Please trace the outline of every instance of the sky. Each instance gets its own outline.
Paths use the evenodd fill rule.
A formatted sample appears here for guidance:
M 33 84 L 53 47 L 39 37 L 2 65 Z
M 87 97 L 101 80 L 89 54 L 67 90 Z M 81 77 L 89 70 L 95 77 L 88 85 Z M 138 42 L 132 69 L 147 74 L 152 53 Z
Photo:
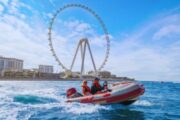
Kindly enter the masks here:
M 103 70 L 107 70 L 119 76 L 126 76 L 140 80 L 167 81 L 180 81 L 180 0 L 115 0 L 111 1 L 105 0 L 26 0 L 0 0 L 0 56 L 20 58 L 24 60 L 24 68 L 30 69 L 31 68 L 37 68 L 39 64 L 53 65 L 55 68 L 55 72 L 63 71 L 62 69 L 55 60 L 50 50 L 48 39 L 48 27 L 53 14 L 60 8 L 67 4 L 73 3 L 82 4 L 89 7 L 99 15 L 105 24 L 108 31 L 111 43 L 109 58 Z M 89 13 L 79 8 L 71 8 L 59 13 L 53 25 L 52 36 L 53 46 L 57 55 L 63 64 L 69 69 L 73 57 L 76 46 L 80 39 L 86 37 L 89 41 L 97 67 L 99 67 L 104 59 L 106 48 L 106 42 L 102 28 L 96 19 Z M 92 70 L 92 66 L 89 55 L 87 54 L 85 63 L 86 71 Z M 80 70 L 80 56 L 79 54 L 73 69 L 75 71 Z

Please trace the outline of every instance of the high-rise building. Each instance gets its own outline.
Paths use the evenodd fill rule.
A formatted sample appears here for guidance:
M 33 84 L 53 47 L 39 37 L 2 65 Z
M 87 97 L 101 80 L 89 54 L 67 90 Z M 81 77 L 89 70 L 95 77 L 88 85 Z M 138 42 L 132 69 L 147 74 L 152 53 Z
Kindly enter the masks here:
M 39 65 L 39 72 L 42 73 L 53 73 L 53 66 L 49 65 Z
M 14 58 L 9 58 L 0 56 L 0 76 L 3 76 L 3 73 L 6 71 L 22 71 L 23 69 L 23 60 L 18 59 Z

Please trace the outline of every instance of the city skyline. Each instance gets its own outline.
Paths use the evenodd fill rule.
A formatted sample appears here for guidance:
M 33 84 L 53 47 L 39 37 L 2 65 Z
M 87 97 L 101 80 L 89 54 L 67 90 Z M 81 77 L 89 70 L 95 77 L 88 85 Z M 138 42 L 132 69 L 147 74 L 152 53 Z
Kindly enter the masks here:
M 0 77 L 4 78 L 5 73 L 13 73 L 11 74 L 19 73 L 26 74 L 28 72 L 38 73 L 55 74 L 61 76 L 61 78 L 64 78 L 66 75 L 67 74 L 66 71 L 55 72 L 54 70 L 54 66 L 52 65 L 48 65 L 42 64 L 42 63 L 37 66 L 35 67 L 37 68 L 28 68 L 30 69 L 24 68 L 24 65 L 25 61 L 21 59 L 17 58 L 10 58 L 6 56 L 7 57 L 1 56 L 0 57 Z M 114 74 L 110 72 L 112 71 L 102 70 L 104 71 L 100 71 L 97 73 L 99 77 L 104 78 L 114 78 L 119 79 L 117 78 L 126 79 L 132 79 L 134 78 L 129 78 L 125 76 L 117 76 Z M 94 71 L 90 70 L 92 71 L 87 71 L 87 72 L 82 75 L 84 76 L 88 76 L 93 77 L 95 73 L 95 71 Z M 80 77 L 80 71 L 72 71 L 72 78 L 77 78 L 77 76 Z M 11 79 L 13 79 L 12 75 L 7 77 L 11 77 Z M 23 78 L 22 75 L 21 77 Z M 65 75 L 62 75 L 63 74 Z
M 43 73 L 51 73 L 55 72 L 53 70 L 53 65 L 48 65 L 42 64 L 42 63 L 37 66 L 35 67 L 37 68 L 32 68 L 28 69 L 24 67 L 24 60 L 17 58 L 8 57 L 0 56 L 0 73 L 2 72 L 13 71 L 11 72 L 15 71 L 14 72 L 31 71 L 35 71 L 38 72 L 36 71 Z
M 110 57 L 104 70 L 107 70 L 119 76 L 125 76 L 132 77 L 139 80 L 165 80 L 169 81 L 174 80 L 178 81 L 180 77 L 180 53 L 180 43 L 179 39 L 180 33 L 180 2 L 177 0 L 167 1 L 158 0 L 160 1 L 141 1 L 137 2 L 131 1 L 131 5 L 125 1 L 113 1 L 110 6 L 108 1 L 93 1 L 89 2 L 81 0 L 79 2 L 93 9 L 103 20 L 106 25 L 111 37 L 111 46 Z M 0 33 L 0 56 L 17 57 L 26 61 L 25 68 L 34 68 L 41 63 L 48 64 L 55 66 L 55 71 L 62 71 L 62 69 L 58 66 L 49 49 L 47 33 L 48 25 L 53 13 L 59 8 L 68 3 L 74 3 L 73 0 L 62 1 L 54 0 L 44 1 L 40 0 L 36 2 L 32 0 L 27 1 L 23 0 L 22 1 L 16 0 L 0 0 L 0 25 L 1 28 Z M 87 35 L 92 39 L 91 44 L 97 52 L 93 52 L 98 66 L 104 56 L 103 38 L 103 34 L 95 19 L 86 13 L 81 12 L 79 9 L 75 9 L 64 12 L 60 15 L 56 30 L 62 26 L 63 30 L 57 30 L 58 34 L 54 38 L 58 38 L 62 41 L 55 41 L 56 45 L 55 46 L 59 56 L 65 59 L 63 62 L 67 65 L 72 61 L 71 56 L 68 52 L 72 52 L 72 55 L 77 42 L 71 43 L 76 37 L 77 41 L 81 37 Z M 91 66 L 86 65 L 87 69 L 91 69 Z M 80 70 L 78 64 L 75 70 Z

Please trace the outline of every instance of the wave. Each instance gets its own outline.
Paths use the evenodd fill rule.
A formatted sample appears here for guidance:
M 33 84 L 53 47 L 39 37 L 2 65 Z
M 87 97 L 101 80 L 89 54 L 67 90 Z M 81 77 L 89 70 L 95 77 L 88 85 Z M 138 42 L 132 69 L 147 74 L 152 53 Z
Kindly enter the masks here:
M 47 110 L 57 108 L 59 109 L 61 113 L 84 114 L 89 114 L 97 112 L 100 110 L 107 110 L 112 109 L 108 106 L 105 106 L 89 104 L 71 103 L 66 103 L 65 100 L 66 100 L 65 93 L 65 87 L 58 86 L 54 87 L 46 87 L 47 83 L 45 83 L 33 84 L 36 82 L 32 82 L 31 84 L 17 82 L 15 83 L 3 82 L 5 83 L 2 83 L 0 91 L 5 94 L 2 98 L 2 95 L 0 98 L 4 99 L 1 101 L 3 106 L 3 107 L 0 106 L 2 110 L 0 114 L 3 114 L 4 117 L 5 118 L 11 117 L 13 113 L 13 118 L 15 119 L 19 116 L 20 112 L 26 111 L 29 109 L 37 110 L 41 111 L 46 109 Z M 33 114 L 34 113 L 29 112 L 23 119 L 27 118 Z M 3 117 L 0 117 L 1 120 Z M 9 100 L 8 101 L 8 102 L 5 101 Z
M 110 105 L 96 105 L 92 104 L 70 103 L 65 103 L 66 97 L 66 89 L 74 85 L 67 83 L 65 85 L 59 82 L 59 84 L 48 82 L 42 83 L 44 82 L 29 82 L 31 83 L 25 82 L 23 83 L 19 82 L 13 83 L 8 82 L 0 83 L 0 120 L 17 120 L 40 119 L 43 117 L 45 119 L 54 117 L 61 118 L 66 118 L 66 116 L 73 117 L 79 119 L 79 117 L 86 118 L 86 114 L 91 117 L 93 115 L 97 116 L 100 115 L 109 114 L 105 117 L 110 117 L 115 116 L 119 118 L 119 115 L 125 115 L 126 118 L 130 114 L 136 116 L 139 114 L 139 116 L 143 116 L 144 113 L 146 117 L 146 110 L 152 109 L 155 110 L 160 110 L 157 108 L 164 106 L 168 98 L 164 99 L 164 92 L 172 90 L 172 89 L 168 89 L 172 86 L 167 86 L 163 92 L 156 94 L 156 90 L 154 86 L 149 85 L 147 89 L 146 94 L 133 104 L 130 106 L 123 106 L 118 104 Z M 173 101 L 178 103 L 178 98 L 176 93 L 178 93 L 178 89 L 174 90 L 172 97 Z M 168 101 L 169 106 L 161 111 L 169 113 L 167 109 L 170 105 Z M 80 83 L 74 84 L 78 88 L 79 84 Z M 176 107 L 176 111 L 180 108 Z M 159 100 L 163 101 L 158 103 Z M 180 86 L 174 86 L 177 88 Z M 145 112 L 140 113 L 144 110 Z M 168 115 L 167 115 L 169 117 L 173 117 Z
M 63 106 L 64 110 L 63 111 L 68 113 L 79 114 L 90 114 L 96 112 L 98 112 L 100 110 L 110 110 L 110 107 L 98 105 L 88 104 L 74 103 L 69 103 L 67 104 L 66 102 L 64 108 Z
M 47 103 L 56 102 L 56 100 L 51 98 L 40 97 L 36 96 L 28 95 L 18 95 L 13 98 L 13 102 L 17 102 L 25 104 L 40 104 Z
M 140 100 L 136 101 L 133 105 L 140 106 L 150 106 L 155 105 L 151 102 L 146 100 Z

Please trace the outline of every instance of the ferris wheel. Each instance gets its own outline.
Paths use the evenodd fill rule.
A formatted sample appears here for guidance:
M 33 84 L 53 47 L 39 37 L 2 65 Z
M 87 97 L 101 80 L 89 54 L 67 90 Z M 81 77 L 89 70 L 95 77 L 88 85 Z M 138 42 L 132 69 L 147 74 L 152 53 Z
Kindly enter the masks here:
M 68 4 L 60 8 L 54 13 L 49 25 L 48 32 L 48 38 L 50 49 L 51 52 L 58 64 L 65 70 L 67 74 L 71 74 L 78 51 L 82 52 L 81 53 L 81 70 L 80 72 L 81 78 L 84 72 L 84 63 L 86 51 L 86 49 L 88 50 L 91 58 L 94 70 L 95 76 L 96 76 L 98 72 L 102 70 L 102 69 L 105 65 L 107 61 L 109 56 L 110 46 L 110 41 L 109 37 L 108 32 L 104 23 L 102 20 L 93 10 L 86 6 L 81 4 Z M 76 49 L 75 52 L 70 68 L 67 68 L 61 61 L 58 57 L 53 46 L 52 34 L 54 23 L 57 18 L 58 14 L 59 14 L 65 10 L 70 8 L 80 8 L 93 15 L 99 23 L 102 28 L 104 33 L 104 37 L 106 41 L 106 50 L 103 62 L 102 63 L 97 69 L 95 62 L 95 61 L 93 57 L 93 53 L 92 53 L 88 39 L 89 38 L 84 38 L 80 39 Z

